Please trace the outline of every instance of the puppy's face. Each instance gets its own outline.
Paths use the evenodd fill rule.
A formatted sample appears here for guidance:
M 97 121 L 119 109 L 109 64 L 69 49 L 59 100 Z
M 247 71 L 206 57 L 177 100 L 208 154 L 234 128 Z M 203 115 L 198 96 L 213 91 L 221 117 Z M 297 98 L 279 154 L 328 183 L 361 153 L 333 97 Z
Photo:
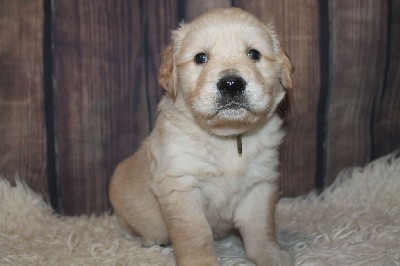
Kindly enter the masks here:
M 292 87 L 290 72 L 290 63 L 280 47 L 277 39 L 272 30 L 251 15 L 239 9 L 218 9 L 205 14 L 189 24 L 182 25 L 173 35 L 173 45 L 169 47 L 164 55 L 159 74 L 160 84 L 167 90 L 167 94 L 174 100 L 177 107 L 189 111 L 200 126 L 211 133 L 224 136 L 241 134 L 258 126 L 273 112 L 278 104 L 283 98 L 285 93 L 284 89 Z

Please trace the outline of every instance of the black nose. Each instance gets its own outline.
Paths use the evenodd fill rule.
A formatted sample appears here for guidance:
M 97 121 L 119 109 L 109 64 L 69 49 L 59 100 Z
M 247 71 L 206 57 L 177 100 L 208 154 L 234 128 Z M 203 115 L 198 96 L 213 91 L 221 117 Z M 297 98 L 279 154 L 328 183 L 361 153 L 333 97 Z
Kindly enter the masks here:
M 241 77 L 237 76 L 227 76 L 222 78 L 218 81 L 217 86 L 218 90 L 220 91 L 222 95 L 228 95 L 232 97 L 239 95 L 245 90 L 246 84 L 246 83 Z

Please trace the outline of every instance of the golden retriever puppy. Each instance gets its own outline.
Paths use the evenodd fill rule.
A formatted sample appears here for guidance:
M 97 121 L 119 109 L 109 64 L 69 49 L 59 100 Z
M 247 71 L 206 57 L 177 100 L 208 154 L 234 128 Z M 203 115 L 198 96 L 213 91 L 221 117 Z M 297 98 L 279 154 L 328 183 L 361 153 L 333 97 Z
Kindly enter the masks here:
M 240 232 L 248 258 L 259 265 L 293 265 L 293 260 L 289 254 L 279 248 L 275 238 L 274 217 L 278 186 L 278 147 L 282 139 L 281 120 L 274 111 L 285 95 L 285 89 L 292 87 L 290 64 L 280 45 L 275 33 L 252 15 L 237 8 L 212 10 L 173 32 L 172 44 L 165 50 L 159 72 L 159 83 L 166 89 L 166 94 L 159 104 L 157 120 L 153 131 L 134 155 L 118 165 L 112 177 L 110 187 L 110 199 L 116 213 L 141 237 L 144 246 L 172 243 L 177 265 L 218 265 L 213 249 L 213 239 L 224 235 L 234 229 Z

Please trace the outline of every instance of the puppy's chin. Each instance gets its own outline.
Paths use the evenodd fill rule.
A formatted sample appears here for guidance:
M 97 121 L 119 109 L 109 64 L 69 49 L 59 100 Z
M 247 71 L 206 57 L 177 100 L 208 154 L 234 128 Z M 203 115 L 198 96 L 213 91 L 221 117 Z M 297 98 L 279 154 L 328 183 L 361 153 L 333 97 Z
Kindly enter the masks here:
M 194 116 L 198 124 L 204 129 L 212 134 L 220 136 L 235 136 L 252 130 L 253 129 L 258 127 L 265 119 L 267 115 L 263 113 L 258 113 L 256 114 L 249 111 L 244 108 L 227 108 L 218 111 L 215 115 L 209 116 L 194 114 Z

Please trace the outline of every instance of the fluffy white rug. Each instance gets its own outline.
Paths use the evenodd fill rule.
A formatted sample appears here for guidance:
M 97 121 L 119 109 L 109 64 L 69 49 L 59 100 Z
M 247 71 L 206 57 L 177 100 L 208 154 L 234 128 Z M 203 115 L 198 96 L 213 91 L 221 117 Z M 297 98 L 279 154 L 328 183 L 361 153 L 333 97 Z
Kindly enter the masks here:
M 400 159 L 393 154 L 379 159 L 362 168 L 355 168 L 341 174 L 335 184 L 328 188 L 320 195 L 311 194 L 301 198 L 280 200 L 277 211 L 278 238 L 283 247 L 288 250 L 295 256 L 297 265 L 400 265 Z M 125 228 L 121 227 L 116 218 L 107 214 L 100 217 L 60 217 L 54 214 L 49 206 L 45 204 L 40 196 L 34 193 L 22 182 L 18 182 L 16 187 L 11 187 L 6 180 L 0 178 L 0 265 L 175 265 L 173 254 L 171 247 L 163 247 L 141 248 L 140 239 L 131 236 Z M 252 265 L 245 258 L 242 243 L 238 237 L 232 236 L 224 240 L 214 243 L 221 265 Z

